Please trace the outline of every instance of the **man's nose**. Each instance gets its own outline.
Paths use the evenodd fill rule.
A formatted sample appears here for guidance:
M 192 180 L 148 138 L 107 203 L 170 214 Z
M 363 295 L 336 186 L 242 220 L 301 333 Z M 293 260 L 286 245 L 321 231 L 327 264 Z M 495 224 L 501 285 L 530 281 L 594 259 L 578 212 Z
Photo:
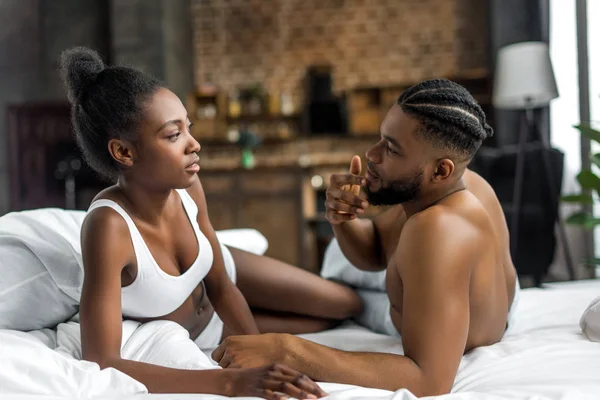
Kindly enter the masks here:
M 380 161 L 380 157 L 378 149 L 378 143 L 367 150 L 365 154 L 368 161 L 378 164 Z

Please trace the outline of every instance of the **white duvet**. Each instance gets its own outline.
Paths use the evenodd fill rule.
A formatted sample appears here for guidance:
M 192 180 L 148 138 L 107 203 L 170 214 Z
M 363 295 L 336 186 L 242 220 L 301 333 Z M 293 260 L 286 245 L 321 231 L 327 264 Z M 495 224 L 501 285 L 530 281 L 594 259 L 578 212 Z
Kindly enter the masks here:
M 588 340 L 581 330 L 579 320 L 583 312 L 600 291 L 600 282 L 579 282 L 566 284 L 557 284 L 547 289 L 524 289 L 516 316 L 516 324 L 500 343 L 488 347 L 478 348 L 463 358 L 451 395 L 434 397 L 440 400 L 469 399 L 600 399 L 600 344 Z M 148 394 L 145 386 L 124 374 L 112 369 L 99 370 L 96 364 L 78 360 L 78 326 L 74 321 L 58 326 L 58 332 L 46 329 L 27 333 L 0 329 L 0 399 L 101 398 L 147 400 L 170 399 L 216 399 L 222 397 L 211 395 L 164 395 Z M 200 368 L 210 365 L 210 361 L 187 337 L 187 333 L 175 324 L 166 322 L 155 322 L 141 326 L 131 323 L 124 324 L 123 357 L 183 368 Z M 401 340 L 375 333 L 353 324 L 347 324 L 334 330 L 302 336 L 320 343 L 345 350 L 402 353 Z M 406 389 L 394 392 L 330 383 L 322 383 L 330 399 L 415 399 Z
M 220 396 L 202 395 L 149 395 L 144 385 L 114 369 L 100 370 L 97 364 L 80 360 L 79 328 L 76 319 L 58 325 L 57 329 L 42 329 L 69 318 L 76 312 L 82 276 L 80 262 L 79 229 L 84 213 L 52 209 L 43 209 L 4 215 L 0 220 L 0 400 L 9 399 L 109 398 L 116 399 L 214 399 Z M 473 351 L 463 358 L 451 395 L 436 397 L 440 400 L 461 399 L 600 399 L 600 344 L 587 339 L 599 339 L 600 309 L 597 299 L 600 294 L 600 281 L 559 284 L 550 289 L 524 289 L 515 314 L 515 322 L 501 343 Z M 178 368 L 202 369 L 214 367 L 210 359 L 195 346 L 184 329 L 171 322 L 157 321 L 142 325 L 127 320 L 123 325 L 122 357 Z M 345 350 L 402 353 L 401 339 L 384 336 L 354 324 L 348 324 L 336 329 L 303 337 L 330 346 Z M 394 392 L 329 383 L 322 383 L 332 399 L 415 399 L 406 389 Z M 218 231 L 220 241 L 259 254 L 266 250 L 265 238 L 253 231 Z M 373 278 L 374 288 L 381 286 L 381 275 Z

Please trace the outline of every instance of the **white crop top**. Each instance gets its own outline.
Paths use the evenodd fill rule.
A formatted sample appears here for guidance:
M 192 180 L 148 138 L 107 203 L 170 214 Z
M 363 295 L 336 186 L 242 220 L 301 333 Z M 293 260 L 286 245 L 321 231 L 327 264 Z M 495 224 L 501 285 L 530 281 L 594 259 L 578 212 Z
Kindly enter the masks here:
M 131 218 L 122 207 L 112 200 L 102 199 L 94 201 L 89 207 L 88 212 L 100 207 L 110 207 L 120 214 L 127 223 L 137 262 L 137 275 L 133 283 L 121 289 L 122 316 L 142 318 L 154 318 L 166 315 L 176 310 L 190 296 L 192 292 L 206 276 L 210 270 L 213 262 L 213 253 L 210 243 L 199 227 L 197 221 L 198 210 L 194 201 L 185 189 L 176 190 L 179 195 L 198 242 L 199 253 L 191 267 L 178 277 L 168 274 L 161 269 L 152 255 L 135 224 Z

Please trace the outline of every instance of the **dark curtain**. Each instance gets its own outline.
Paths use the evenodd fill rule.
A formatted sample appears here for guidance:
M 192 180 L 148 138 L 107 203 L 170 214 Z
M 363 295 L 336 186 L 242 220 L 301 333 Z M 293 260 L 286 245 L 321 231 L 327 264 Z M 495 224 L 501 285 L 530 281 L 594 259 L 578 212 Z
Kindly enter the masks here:
M 529 41 L 542 41 L 549 42 L 549 0 L 490 0 L 490 58 L 491 71 L 495 70 L 496 54 L 500 48 L 515 43 Z M 517 143 L 522 111 L 504 110 L 494 110 L 495 119 L 495 140 L 491 143 L 495 147 L 500 147 Z M 536 124 L 542 134 L 549 135 L 549 106 L 535 111 Z
M 527 149 L 523 150 L 524 158 L 523 170 L 524 182 L 517 186 L 517 162 L 518 152 L 515 145 L 519 142 L 519 133 L 526 128 L 524 124 L 525 110 L 494 110 L 495 141 L 488 144 L 480 150 L 476 157 L 479 171 L 495 190 L 506 217 L 511 237 L 511 255 L 519 276 L 532 276 L 536 285 L 541 284 L 553 260 L 556 243 L 554 228 L 558 210 L 558 196 L 560 192 L 562 179 L 563 154 L 557 150 L 548 151 L 540 145 L 540 135 L 549 139 L 550 131 L 549 107 L 535 109 L 534 113 L 536 132 L 528 128 Z M 493 72 L 495 66 L 497 52 L 503 47 L 515 43 L 533 41 L 549 41 L 549 0 L 490 0 L 490 64 Z M 514 192 L 520 188 L 521 192 L 520 201 L 514 202 Z

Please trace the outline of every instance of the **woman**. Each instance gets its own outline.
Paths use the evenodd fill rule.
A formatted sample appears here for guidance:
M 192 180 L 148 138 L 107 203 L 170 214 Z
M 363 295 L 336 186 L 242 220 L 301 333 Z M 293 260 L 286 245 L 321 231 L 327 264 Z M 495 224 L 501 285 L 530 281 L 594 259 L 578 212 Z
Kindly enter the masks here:
M 209 221 L 204 193 L 198 176 L 200 144 L 191 135 L 186 109 L 175 95 L 155 79 L 135 69 L 123 67 L 105 67 L 97 52 L 84 48 L 73 48 L 61 55 L 61 71 L 72 107 L 72 117 L 78 143 L 88 164 L 100 175 L 117 183 L 96 195 L 83 224 L 81 236 L 84 276 L 80 309 L 82 352 L 84 359 L 96 362 L 103 368 L 114 367 L 144 383 L 151 392 L 189 392 L 244 396 L 253 395 L 276 398 L 275 390 L 297 397 L 324 395 L 314 382 L 283 366 L 241 370 L 180 370 L 121 359 L 122 318 L 144 322 L 162 319 L 176 322 L 185 328 L 201 349 L 214 347 L 227 335 L 281 332 L 299 333 L 322 330 L 360 312 L 361 302 L 352 290 L 272 259 L 221 246 Z

